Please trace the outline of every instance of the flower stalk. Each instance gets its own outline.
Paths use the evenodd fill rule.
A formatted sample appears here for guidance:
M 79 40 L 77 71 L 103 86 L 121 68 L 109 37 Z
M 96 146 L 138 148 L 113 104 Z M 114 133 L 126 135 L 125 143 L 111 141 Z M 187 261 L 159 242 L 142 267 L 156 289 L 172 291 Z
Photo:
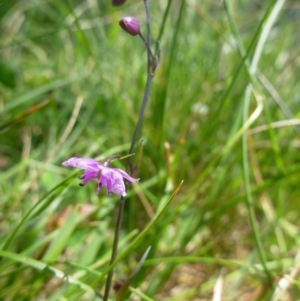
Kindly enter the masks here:
M 144 4 L 146 13 L 147 25 L 147 36 L 146 41 L 140 32 L 140 28 L 133 19 L 128 20 L 132 23 L 121 22 L 123 21 L 121 19 L 120 23 L 121 27 L 127 32 L 132 35 L 139 35 L 144 42 L 147 48 L 147 78 L 142 103 L 139 114 L 138 121 L 135 128 L 129 151 L 129 155 L 133 152 L 139 135 L 142 123 L 144 116 L 145 109 L 147 105 L 149 96 L 150 89 L 153 77 L 158 64 L 158 60 L 153 54 L 151 50 L 151 41 L 150 18 L 150 13 L 149 9 L 148 0 L 144 0 Z M 118 248 L 118 244 L 121 227 L 126 199 L 122 196 L 121 198 L 116 226 L 113 246 L 111 258 L 110 263 L 111 264 L 116 260 Z M 107 301 L 109 296 L 113 275 L 113 268 L 107 276 L 103 301 Z M 127 163 L 127 170 L 129 170 L 131 175 L 133 171 L 130 158 L 128 158 Z M 131 26 L 130 28 L 127 26 Z
M 125 197 L 122 196 L 120 201 L 120 205 L 117 220 L 114 237 L 114 239 L 111 257 L 110 261 L 110 265 L 116 260 L 118 249 L 118 245 L 121 228 L 124 210 L 125 201 Z M 112 281 L 114 271 L 112 268 L 107 277 L 104 294 L 103 301 L 107 301 L 108 299 Z

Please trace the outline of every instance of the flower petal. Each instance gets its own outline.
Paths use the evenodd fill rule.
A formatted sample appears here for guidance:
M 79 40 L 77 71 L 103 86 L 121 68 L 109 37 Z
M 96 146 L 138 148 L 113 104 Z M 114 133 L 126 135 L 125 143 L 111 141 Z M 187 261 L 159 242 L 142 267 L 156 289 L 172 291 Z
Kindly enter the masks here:
M 89 158 L 81 158 L 73 157 L 62 163 L 63 166 L 69 166 L 76 167 L 82 169 L 97 169 L 97 170 L 101 169 L 102 165 L 97 161 L 93 159 Z
M 99 182 L 100 183 L 104 186 L 106 186 L 108 194 L 115 193 L 124 196 L 126 196 L 126 190 L 122 175 L 117 171 L 112 168 L 109 168 L 105 167 L 102 169 L 101 176 Z
M 82 184 L 84 184 L 84 185 L 90 181 L 92 179 L 97 179 L 98 177 L 98 171 L 96 170 L 86 169 L 84 173 L 81 178 L 83 180 Z
M 122 177 L 133 183 L 135 183 L 139 181 L 139 177 L 138 179 L 136 179 L 130 176 L 124 171 L 120 169 L 116 168 L 111 168 L 114 170 L 118 172 L 122 175 Z

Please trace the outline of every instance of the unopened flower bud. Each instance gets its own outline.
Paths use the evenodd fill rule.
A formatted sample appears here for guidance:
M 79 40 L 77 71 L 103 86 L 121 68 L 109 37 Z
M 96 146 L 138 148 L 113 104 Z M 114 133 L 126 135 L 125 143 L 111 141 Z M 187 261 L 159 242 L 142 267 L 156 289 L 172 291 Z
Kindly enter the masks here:
M 113 6 L 119 6 L 125 3 L 127 1 L 125 0 L 113 0 L 112 3 Z
M 119 279 L 113 284 L 113 288 L 116 292 L 119 291 L 125 282 L 125 280 L 123 279 Z
M 140 25 L 137 19 L 133 17 L 124 17 L 119 21 L 119 25 L 120 25 L 122 29 L 128 33 L 133 36 L 140 34 Z

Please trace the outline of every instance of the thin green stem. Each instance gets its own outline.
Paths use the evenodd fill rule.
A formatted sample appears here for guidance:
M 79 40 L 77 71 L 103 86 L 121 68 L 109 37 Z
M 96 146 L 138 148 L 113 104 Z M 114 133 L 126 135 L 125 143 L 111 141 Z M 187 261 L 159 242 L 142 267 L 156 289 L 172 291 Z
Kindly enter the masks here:
M 115 232 L 113 245 L 111 258 L 110 261 L 110 265 L 116 260 L 118 248 L 118 245 L 120 233 L 122 222 L 123 215 L 125 202 L 125 197 L 121 197 L 120 207 L 119 209 L 116 227 Z M 112 281 L 114 270 L 112 269 L 109 273 L 107 277 L 104 296 L 103 299 L 103 301 L 107 301 L 109 296 L 110 289 Z
M 142 40 L 145 44 L 147 48 L 148 52 L 150 55 L 151 60 L 149 60 L 149 62 L 152 61 L 154 61 L 155 58 L 151 50 L 150 46 L 141 33 L 139 33 L 139 35 Z
M 144 113 L 148 100 L 149 93 L 151 84 L 153 77 L 149 72 L 147 79 L 144 95 L 141 108 L 140 109 L 138 121 L 136 126 L 130 148 L 129 153 L 130 154 L 132 153 L 136 143 L 138 135 L 139 134 L 143 119 L 144 115 Z
M 151 64 L 153 60 L 153 55 L 151 51 L 151 44 L 150 19 L 150 15 L 148 3 L 148 0 L 144 0 L 147 22 L 147 37 L 146 41 L 140 33 L 140 36 L 147 47 L 147 63 L 148 67 L 147 72 L 147 79 L 143 99 L 138 119 L 132 140 L 130 149 L 129 154 L 133 152 L 140 130 L 142 123 L 146 106 L 148 101 L 150 88 L 153 77 L 153 75 L 151 72 Z M 122 223 L 125 204 L 125 198 L 121 196 L 121 200 L 118 215 L 114 238 L 112 253 L 110 263 L 111 266 L 115 261 L 117 256 L 118 248 L 118 244 L 121 227 Z M 113 275 L 113 270 L 112 268 L 107 277 L 104 296 L 103 301 L 108 301 Z M 130 168 L 131 169 L 130 157 L 127 161 L 127 169 Z
M 159 42 L 160 41 L 164 31 L 165 25 L 167 18 L 167 17 L 169 13 L 172 1 L 173 0 L 169 0 L 165 11 L 164 14 L 162 23 L 160 27 L 160 31 L 158 35 L 157 41 Z M 159 49 L 158 46 L 160 44 L 156 44 L 155 54 L 156 52 L 156 55 Z
M 273 282 L 272 276 L 267 266 L 267 260 L 266 255 L 264 251 L 262 242 L 257 223 L 253 205 L 253 200 L 251 191 L 250 180 L 250 174 L 248 152 L 248 148 L 247 133 L 246 130 L 243 134 L 242 141 L 243 166 L 243 172 L 244 182 L 246 197 L 246 202 L 248 210 L 249 218 L 254 237 L 255 242 L 261 262 L 269 282 L 271 286 Z M 245 123 L 248 117 L 250 104 L 250 98 L 246 95 L 245 98 L 243 114 L 243 122 Z M 251 93 L 250 88 L 246 90 L 246 94 L 250 93 Z
M 174 32 L 171 43 L 168 61 L 165 71 L 163 71 L 164 84 L 162 85 L 160 90 L 158 91 L 159 95 L 156 97 L 157 101 L 155 103 L 153 107 L 155 112 L 154 119 L 154 125 L 156 133 L 157 146 L 158 144 L 160 149 L 161 145 L 160 141 L 163 141 L 165 117 L 166 108 L 172 70 L 174 69 L 174 63 L 177 52 L 178 40 L 180 36 L 180 28 L 183 20 L 185 9 L 186 1 L 182 0 L 181 3 L 177 19 L 174 28 Z
M 151 50 L 151 22 L 149 6 L 148 0 L 144 0 L 144 3 L 146 15 L 147 31 L 147 38 L 146 38 L 148 50 L 147 56 L 148 60 L 147 59 L 148 72 L 149 72 L 151 65 L 151 53 L 152 55 L 150 48 Z
M 151 72 L 150 68 L 153 55 L 151 51 L 151 38 L 150 19 L 150 15 L 148 3 L 148 0 L 144 0 L 147 22 L 147 35 L 146 40 L 144 39 L 142 35 L 140 35 L 140 36 L 147 46 L 148 54 L 147 59 L 148 57 L 148 68 L 146 84 L 142 103 L 140 110 L 138 119 L 132 140 L 129 152 L 130 155 L 132 153 L 136 143 L 139 134 L 143 119 L 144 115 L 144 112 L 148 102 L 149 94 L 150 89 L 153 77 L 153 75 Z M 128 167 L 131 169 L 130 159 L 126 162 L 128 162 Z

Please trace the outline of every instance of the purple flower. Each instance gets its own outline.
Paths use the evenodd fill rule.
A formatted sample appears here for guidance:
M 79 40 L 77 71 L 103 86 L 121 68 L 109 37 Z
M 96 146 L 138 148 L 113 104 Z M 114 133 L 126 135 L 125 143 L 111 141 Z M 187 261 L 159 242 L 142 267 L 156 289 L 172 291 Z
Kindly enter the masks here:
M 119 21 L 119 25 L 120 25 L 122 29 L 128 33 L 133 36 L 140 34 L 140 26 L 139 22 L 136 18 L 128 16 L 123 18 Z
M 92 179 L 97 179 L 98 181 L 97 193 L 99 193 L 101 187 L 106 186 L 108 194 L 115 193 L 123 196 L 124 198 L 126 195 L 126 190 L 123 178 L 133 183 L 138 182 L 139 179 L 135 179 L 130 176 L 124 171 L 120 169 L 116 168 L 111 168 L 104 165 L 93 159 L 89 158 L 78 158 L 74 157 L 62 163 L 63 166 L 70 166 L 79 168 L 84 170 L 84 174 L 80 178 L 82 181 L 81 186 L 83 186 L 87 183 Z

